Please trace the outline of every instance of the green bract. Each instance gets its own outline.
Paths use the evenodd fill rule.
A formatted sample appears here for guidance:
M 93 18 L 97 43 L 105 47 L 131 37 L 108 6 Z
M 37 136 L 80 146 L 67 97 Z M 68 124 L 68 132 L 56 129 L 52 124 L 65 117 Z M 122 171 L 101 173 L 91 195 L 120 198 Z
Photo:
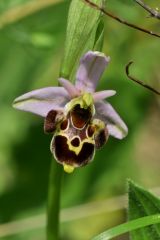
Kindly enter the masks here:
M 80 58 L 83 54 L 89 50 L 96 50 L 100 51 L 102 46 L 104 29 L 103 22 L 101 21 L 102 17 L 101 12 L 87 5 L 84 1 L 80 0 L 75 0 L 71 2 L 69 11 L 67 29 L 65 47 L 65 51 L 64 56 L 61 67 L 60 76 L 68 79 L 73 81 L 74 77 L 74 73 L 79 62 Z M 101 6 L 105 1 L 103 0 L 93 0 L 93 2 Z
M 146 190 L 132 182 L 133 181 L 129 181 L 129 219 L 131 220 L 146 216 L 151 216 L 151 215 L 160 213 L 160 199 L 155 196 Z M 131 232 L 131 239 L 134 240 L 156 240 L 160 239 L 160 224 L 156 224 L 154 225 L 139 229 L 135 231 Z

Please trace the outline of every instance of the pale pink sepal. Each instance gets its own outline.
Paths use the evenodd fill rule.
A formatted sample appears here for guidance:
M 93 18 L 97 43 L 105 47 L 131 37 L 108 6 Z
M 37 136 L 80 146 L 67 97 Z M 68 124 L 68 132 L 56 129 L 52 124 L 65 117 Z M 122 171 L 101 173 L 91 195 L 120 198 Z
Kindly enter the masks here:
M 79 92 L 76 88 L 70 81 L 63 78 L 59 78 L 59 80 L 58 80 L 61 85 L 65 88 L 71 98 L 77 97 L 79 94 Z
M 124 138 L 127 134 L 128 133 L 128 129 L 126 125 L 123 121 L 118 114 L 110 104 L 106 102 L 101 101 L 95 104 L 97 118 L 99 118 L 103 121 L 104 121 L 106 125 L 110 135 L 116 138 L 120 139 Z
M 25 94 L 15 99 L 13 103 L 13 107 L 18 109 L 21 110 L 34 113 L 41 116 L 45 117 L 49 111 L 53 109 L 56 110 L 63 110 L 65 105 L 69 100 L 69 96 L 66 90 L 62 87 L 46 87 L 48 88 L 44 88 L 32 91 Z
M 75 85 L 79 90 L 87 92 L 95 92 L 96 87 L 99 80 L 101 76 L 104 71 L 110 60 L 110 57 L 106 57 L 103 53 L 97 52 L 89 51 L 82 57 L 80 61 L 80 65 L 77 72 Z
M 112 90 L 103 90 L 105 91 L 101 91 L 93 93 L 93 98 L 95 102 L 106 99 L 107 98 L 115 95 L 116 93 L 116 91 Z

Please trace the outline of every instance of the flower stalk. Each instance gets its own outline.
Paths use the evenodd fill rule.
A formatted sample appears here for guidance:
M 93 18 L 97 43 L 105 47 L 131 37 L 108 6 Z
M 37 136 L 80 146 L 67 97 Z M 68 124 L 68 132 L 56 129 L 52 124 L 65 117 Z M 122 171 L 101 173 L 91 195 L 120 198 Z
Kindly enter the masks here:
M 60 202 L 61 188 L 62 176 L 63 170 L 60 166 L 59 164 L 52 160 L 51 162 L 50 175 L 49 180 L 48 199 L 47 219 L 47 240 L 58 240 L 59 238 L 59 231 L 60 213 Z

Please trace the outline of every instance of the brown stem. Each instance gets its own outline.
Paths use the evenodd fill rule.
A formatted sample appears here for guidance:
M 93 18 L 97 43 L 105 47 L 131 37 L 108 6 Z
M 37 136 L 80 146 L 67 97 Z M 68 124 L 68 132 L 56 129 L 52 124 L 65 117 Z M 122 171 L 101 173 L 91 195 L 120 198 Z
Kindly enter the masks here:
M 129 70 L 130 67 L 133 63 L 133 61 L 130 61 L 126 66 L 126 73 L 128 78 L 133 81 L 139 84 L 145 88 L 146 88 L 155 93 L 159 95 L 160 95 L 160 92 L 149 85 L 144 83 L 144 82 L 141 81 L 137 79 L 130 75 Z
M 82 0 L 86 3 L 92 7 L 102 12 L 107 16 L 108 16 L 113 19 L 121 23 L 130 27 L 138 30 L 143 32 L 157 37 L 160 38 L 160 35 L 151 31 L 138 26 L 134 24 L 128 22 L 120 18 L 105 10 L 104 8 L 97 5 L 91 1 L 89 0 Z
M 160 19 L 160 12 L 158 12 L 158 11 L 153 9 L 144 3 L 143 1 L 139 0 L 133 0 L 138 4 L 148 12 L 149 12 L 151 16 L 156 18 L 159 19 Z

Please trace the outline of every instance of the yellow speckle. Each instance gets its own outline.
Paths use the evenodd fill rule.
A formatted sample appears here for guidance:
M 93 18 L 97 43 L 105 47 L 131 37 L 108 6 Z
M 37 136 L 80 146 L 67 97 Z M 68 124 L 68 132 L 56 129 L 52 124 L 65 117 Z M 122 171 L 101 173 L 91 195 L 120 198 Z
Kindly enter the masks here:
M 84 95 L 82 95 L 83 102 L 84 106 L 84 108 L 87 108 L 93 104 L 93 98 L 91 94 L 89 93 L 84 93 Z
M 91 93 L 84 93 L 84 94 L 76 98 L 74 98 L 69 102 L 66 104 L 65 109 L 66 114 L 70 111 L 77 105 L 79 104 L 81 108 L 87 109 L 89 106 L 91 109 L 92 115 L 96 114 L 95 113 L 95 110 L 94 105 L 93 98 Z
M 63 167 L 64 167 L 64 171 L 68 173 L 72 173 L 74 171 L 74 167 L 70 165 L 64 164 Z

